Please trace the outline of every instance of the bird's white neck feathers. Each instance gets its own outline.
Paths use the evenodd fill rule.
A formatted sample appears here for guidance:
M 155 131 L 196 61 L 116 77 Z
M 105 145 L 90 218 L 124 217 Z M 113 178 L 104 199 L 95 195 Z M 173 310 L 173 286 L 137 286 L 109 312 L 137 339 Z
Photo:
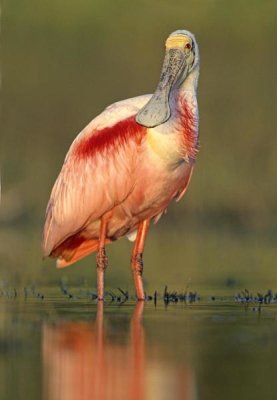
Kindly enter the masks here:
M 170 98 L 171 117 L 167 122 L 154 128 L 148 129 L 147 142 L 151 150 L 157 157 L 159 159 L 169 165 L 178 165 L 181 159 L 187 160 L 187 161 L 191 159 L 189 148 L 184 150 L 181 136 L 183 135 L 178 131 L 183 123 L 182 119 L 183 119 L 186 112 L 189 112 L 192 117 L 194 126 L 194 132 L 192 129 L 192 135 L 194 136 L 195 148 L 197 147 L 198 137 L 198 124 L 199 118 L 198 114 L 197 93 L 197 89 L 199 73 L 199 64 L 197 64 L 180 86 L 175 88 L 171 93 Z M 184 110 L 184 105 L 187 110 Z

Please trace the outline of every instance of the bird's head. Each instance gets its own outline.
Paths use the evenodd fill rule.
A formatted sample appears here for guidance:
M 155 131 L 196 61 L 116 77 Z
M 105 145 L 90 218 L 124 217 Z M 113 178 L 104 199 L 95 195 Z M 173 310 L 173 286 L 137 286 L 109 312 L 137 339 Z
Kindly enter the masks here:
M 195 77 L 196 81 L 198 76 L 199 56 L 198 47 L 194 36 L 191 32 L 184 30 L 177 30 L 169 35 L 165 43 L 165 55 L 159 83 L 153 95 L 149 101 L 139 112 L 136 117 L 136 121 L 140 124 L 147 127 L 154 127 L 163 123 L 169 119 L 171 114 L 169 97 L 173 89 L 178 88 L 196 71 L 197 72 Z

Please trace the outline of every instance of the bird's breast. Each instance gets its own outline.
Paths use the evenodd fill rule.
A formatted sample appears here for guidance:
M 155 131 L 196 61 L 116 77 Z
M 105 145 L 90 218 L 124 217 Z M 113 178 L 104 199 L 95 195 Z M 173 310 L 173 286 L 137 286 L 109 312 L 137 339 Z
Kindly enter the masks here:
M 149 150 L 152 155 L 169 166 L 175 166 L 184 161 L 189 161 L 195 159 L 198 147 L 198 117 L 197 106 L 184 100 L 179 100 L 172 116 L 167 122 L 156 127 L 147 130 L 146 141 Z
M 146 140 L 146 143 L 151 157 L 156 158 L 157 162 L 161 162 L 169 166 L 171 165 L 173 166 L 179 163 L 183 158 L 181 153 L 181 149 L 180 142 L 178 135 L 173 131 L 166 133 L 161 132 L 158 128 L 153 129 L 148 129 Z

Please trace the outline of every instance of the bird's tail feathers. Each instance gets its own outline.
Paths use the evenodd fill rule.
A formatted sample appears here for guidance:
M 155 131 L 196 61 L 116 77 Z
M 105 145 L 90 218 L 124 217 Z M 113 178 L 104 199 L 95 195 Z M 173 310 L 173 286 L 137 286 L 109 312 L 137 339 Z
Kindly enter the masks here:
M 67 249 L 65 248 L 61 254 L 59 256 L 56 263 L 57 268 L 64 268 L 76 262 L 94 252 L 97 251 L 99 241 L 96 239 L 92 239 L 88 240 L 84 240 L 77 248 L 73 249 Z M 105 243 L 107 244 L 111 242 L 111 240 L 107 239 L 106 239 Z

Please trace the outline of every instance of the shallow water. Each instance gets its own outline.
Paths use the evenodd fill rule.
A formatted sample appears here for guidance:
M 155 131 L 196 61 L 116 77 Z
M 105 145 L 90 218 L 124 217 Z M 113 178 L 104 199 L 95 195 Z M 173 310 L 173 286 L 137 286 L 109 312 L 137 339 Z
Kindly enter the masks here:
M 277 354 L 276 344 L 277 334 L 277 304 L 267 304 L 260 307 L 255 304 L 244 305 L 236 303 L 233 298 L 222 297 L 213 301 L 207 297 L 190 304 L 185 302 L 166 305 L 160 298 L 155 306 L 153 301 L 136 304 L 133 300 L 122 303 L 105 301 L 104 305 L 80 296 L 69 297 L 56 294 L 48 288 L 41 299 L 36 291 L 32 293 L 17 290 L 16 295 L 11 291 L 0 298 L 0 379 L 0 399 L 43 399 L 47 400 L 110 399 L 228 399 L 242 398 L 246 399 L 275 398 L 277 386 L 276 382 Z

